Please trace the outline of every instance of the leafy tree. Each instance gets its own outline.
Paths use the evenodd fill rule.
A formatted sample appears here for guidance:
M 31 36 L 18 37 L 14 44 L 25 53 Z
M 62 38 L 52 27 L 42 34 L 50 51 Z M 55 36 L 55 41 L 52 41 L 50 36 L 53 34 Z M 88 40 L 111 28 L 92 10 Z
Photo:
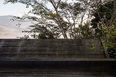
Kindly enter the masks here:
M 90 27 L 90 22 L 87 22 L 83 25 L 79 25 L 79 27 L 76 27 L 76 33 L 77 33 L 79 37 L 77 38 L 85 39 L 83 38 L 88 39 L 93 37 L 92 34 L 93 36 L 92 32 L 93 32 L 91 25 Z M 79 31 L 80 31 L 80 32 L 79 33 Z
M 77 25 L 81 22 L 80 19 L 84 19 L 83 18 L 85 15 L 86 10 L 87 6 L 83 5 L 84 4 L 74 0 L 66 1 L 68 0 L 5 0 L 6 3 L 10 3 L 8 2 L 14 3 L 18 3 L 16 2 L 22 3 L 27 5 L 27 7 L 31 6 L 33 9 L 28 13 L 32 13 L 36 15 L 35 17 L 33 16 L 34 17 L 29 16 L 24 18 L 24 19 L 27 18 L 31 19 L 37 22 L 37 24 L 32 25 L 33 29 L 32 28 L 31 32 L 35 32 L 39 33 L 38 32 L 43 35 L 43 34 L 48 38 L 58 38 L 62 36 L 64 39 L 73 38 L 77 38 L 76 31 L 75 29 Z M 37 16 L 37 14 L 40 18 L 38 20 Z M 40 34 L 36 35 L 38 36 Z
M 97 8 L 95 12 L 93 12 L 93 16 L 96 18 L 92 19 L 92 26 L 95 30 L 95 32 L 96 34 L 94 35 L 98 36 L 102 36 L 103 24 L 107 24 L 111 25 L 109 23 L 111 22 L 106 22 L 110 20 L 111 20 L 113 13 L 113 1 L 110 1 L 107 3 L 99 6 L 101 7 Z
M 103 42 L 105 47 L 106 47 L 110 57 L 114 58 L 115 57 L 116 59 L 116 26 L 107 26 L 109 27 L 105 27 L 102 33 L 105 35 L 105 38 Z
M 98 34 L 98 33 L 100 34 L 102 34 L 98 32 L 101 32 L 102 31 L 98 28 L 97 27 L 98 20 L 99 22 L 100 20 L 101 19 L 97 20 L 99 16 L 98 11 L 101 6 L 102 5 L 108 2 L 110 0 L 79 0 L 80 2 L 87 6 L 86 10 L 86 12 L 87 10 L 86 15 L 88 15 L 86 19 L 86 20 L 90 22 L 91 20 L 92 22 L 92 24 L 89 24 L 89 27 L 92 26 L 91 30 L 92 29 L 93 29 L 91 35 L 92 33 L 91 38 L 92 38 Z M 86 29 L 88 28 L 86 28 L 85 31 L 88 31 Z M 94 32 L 94 30 L 95 30 L 95 31 Z M 86 33 L 87 35 L 87 32 Z
M 93 16 L 96 18 L 92 19 L 92 26 L 95 30 L 96 35 L 95 33 L 95 35 L 101 40 L 101 38 L 105 40 L 103 41 L 101 41 L 101 42 L 103 46 L 103 47 L 108 48 L 108 51 L 110 55 L 112 54 L 113 55 L 116 50 L 116 21 L 115 17 L 116 19 L 115 8 L 114 3 L 115 5 L 114 1 L 108 1 L 107 3 L 103 4 L 98 8 L 96 10 L 93 14 Z

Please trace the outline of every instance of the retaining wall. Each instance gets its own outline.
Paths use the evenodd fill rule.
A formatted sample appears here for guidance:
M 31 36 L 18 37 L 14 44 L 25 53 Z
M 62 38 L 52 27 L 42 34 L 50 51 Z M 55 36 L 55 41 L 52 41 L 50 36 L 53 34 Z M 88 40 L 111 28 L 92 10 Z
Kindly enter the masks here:
M 99 40 L 93 39 L 88 39 L 84 41 L 85 40 L 79 39 L 74 40 L 70 39 L 71 40 L 57 39 L 58 40 L 54 39 L 38 40 L 28 39 L 30 40 L 12 39 L 0 39 L 0 59 L 13 59 L 20 60 L 20 59 L 24 60 L 28 59 L 29 60 L 34 60 L 38 59 L 36 60 L 43 59 L 57 59 L 68 58 L 72 59 L 70 58 L 104 58 L 104 52 L 100 51 L 102 50 L 101 47 Z

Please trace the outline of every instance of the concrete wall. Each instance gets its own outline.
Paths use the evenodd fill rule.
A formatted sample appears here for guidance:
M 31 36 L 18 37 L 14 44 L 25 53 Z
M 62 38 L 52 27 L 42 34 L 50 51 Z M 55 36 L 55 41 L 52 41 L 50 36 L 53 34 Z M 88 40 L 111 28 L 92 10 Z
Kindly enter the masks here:
M 57 39 L 49 40 L 51 39 L 41 40 L 35 40 L 29 39 L 29 40 L 13 39 L 0 39 L 0 59 L 24 59 L 22 60 L 29 59 L 29 60 L 44 59 L 65 58 L 104 58 L 104 53 L 100 50 L 102 50 L 101 47 L 99 40 L 89 39 L 85 41 L 83 40 L 78 39 L 76 40 L 70 40 L 72 39 L 68 40 L 60 39 L 55 40 Z

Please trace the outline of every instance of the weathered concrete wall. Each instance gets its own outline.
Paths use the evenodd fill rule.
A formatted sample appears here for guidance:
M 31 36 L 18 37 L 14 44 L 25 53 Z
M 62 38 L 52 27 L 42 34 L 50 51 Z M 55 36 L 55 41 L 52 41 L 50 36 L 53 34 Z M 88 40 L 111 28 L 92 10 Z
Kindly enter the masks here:
M 2 40 L 1 38 L 0 43 L 0 77 L 22 77 L 66 77 L 64 76 L 69 77 L 114 77 L 116 76 L 115 72 L 116 70 L 116 61 L 112 59 L 106 59 L 104 58 L 104 54 L 101 50 L 101 46 L 99 41 L 97 40 L 85 40 L 87 41 L 81 40 L 23 40 L 15 39 L 9 40 L 11 39 Z M 89 59 L 84 59 L 86 58 L 91 58 Z M 94 46 L 94 47 L 92 46 L 93 44 Z M 90 49 L 93 48 L 93 50 Z M 100 59 L 103 58 L 105 59 Z
M 102 50 L 101 47 L 99 40 L 95 40 L 91 39 L 90 41 L 90 39 L 85 41 L 83 40 L 78 39 L 76 40 L 65 40 L 61 39 L 55 40 L 57 39 L 49 40 L 51 39 L 43 40 L 30 40 L 32 39 L 28 40 L 14 39 L 0 39 L 0 58 L 2 59 L 6 58 L 7 59 L 29 59 L 33 60 L 40 59 L 45 59 L 52 58 L 50 59 L 57 58 L 55 59 L 60 58 L 104 58 L 104 53 L 100 50 Z

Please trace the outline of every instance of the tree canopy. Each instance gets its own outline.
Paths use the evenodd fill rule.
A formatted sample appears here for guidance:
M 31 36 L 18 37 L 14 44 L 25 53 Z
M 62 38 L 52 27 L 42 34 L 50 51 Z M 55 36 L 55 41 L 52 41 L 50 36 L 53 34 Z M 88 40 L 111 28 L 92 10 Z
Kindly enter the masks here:
M 83 35 L 84 36 L 89 36 L 91 31 L 92 34 L 91 35 L 93 34 L 92 30 L 89 30 L 87 29 L 95 29 L 95 33 L 100 32 L 101 29 L 102 31 L 102 27 L 99 25 L 101 21 L 109 20 L 112 18 L 113 8 L 113 1 L 111 0 L 5 0 L 6 3 L 10 3 L 9 2 L 13 3 L 17 3 L 17 2 L 25 4 L 27 8 L 31 6 L 33 9 L 28 12 L 32 14 L 35 16 L 27 16 L 20 19 L 27 19 L 25 18 L 31 19 L 37 22 L 29 27 L 32 27 L 32 30 L 28 31 L 22 31 L 25 32 L 30 32 L 35 34 L 31 35 L 35 38 L 39 38 L 43 37 L 49 39 L 57 39 L 61 37 L 65 39 L 70 39 L 83 38 Z M 87 24 L 89 23 L 90 24 L 85 27 L 84 28 L 84 23 Z M 92 25 L 90 25 L 91 21 L 92 18 Z M 104 20 L 101 19 L 105 18 L 104 19 Z M 92 26 L 92 28 L 89 27 Z M 88 31 L 90 31 L 90 32 L 89 32 L 88 34 Z
M 45 37 L 48 38 L 50 37 L 50 39 L 52 34 L 52 38 L 56 38 L 63 37 L 64 39 L 68 39 L 69 38 L 73 39 L 77 38 L 76 30 L 75 29 L 78 25 L 79 24 L 81 23 L 86 11 L 87 6 L 82 3 L 78 2 L 80 1 L 70 0 L 71 1 L 67 0 L 5 0 L 6 3 L 10 3 L 8 2 L 14 3 L 18 3 L 16 2 L 22 3 L 26 5 L 27 5 L 27 7 L 31 6 L 33 9 L 28 13 L 32 13 L 39 16 L 40 17 L 39 19 L 35 16 L 31 17 L 33 16 L 29 16 L 26 18 L 29 18 L 37 22 L 39 22 L 33 25 L 30 26 L 34 28 L 30 31 L 33 32 L 38 32 L 39 34 L 38 35 L 36 34 L 38 38 L 39 35 L 40 33 L 40 35 L 44 34 Z

